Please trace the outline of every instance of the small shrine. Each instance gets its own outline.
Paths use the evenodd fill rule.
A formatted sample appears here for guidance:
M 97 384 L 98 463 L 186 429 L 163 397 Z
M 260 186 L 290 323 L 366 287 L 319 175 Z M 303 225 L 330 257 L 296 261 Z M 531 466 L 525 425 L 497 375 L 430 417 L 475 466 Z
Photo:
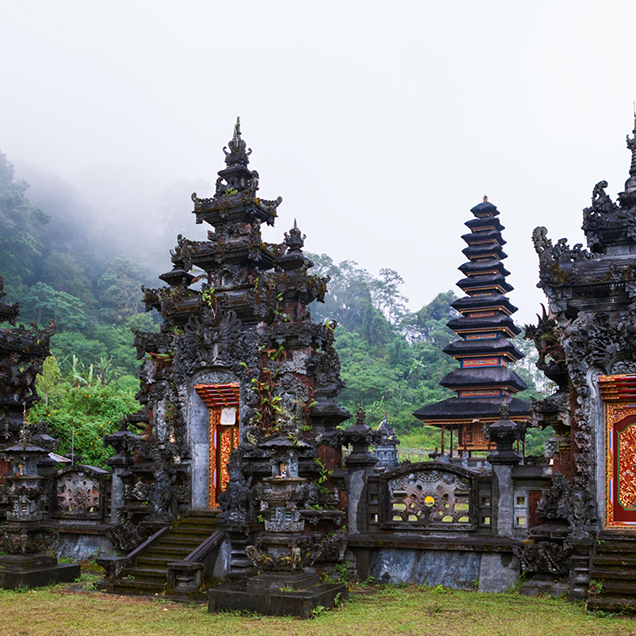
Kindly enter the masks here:
M 50 550 L 57 536 L 44 514 L 43 509 L 48 493 L 44 486 L 45 478 L 38 471 L 39 465 L 49 457 L 49 451 L 32 443 L 29 428 L 25 421 L 18 442 L 2 449 L 2 457 L 12 465 L 11 471 L 5 474 L 6 494 L 10 506 L 5 522 L 0 527 L 0 545 L 5 553 L 0 558 L 0 587 L 15 589 L 26 587 L 46 586 L 52 583 L 73 581 L 80 576 L 80 566 L 76 564 L 60 564 L 55 556 L 50 554 Z
M 503 250 L 505 242 L 500 233 L 505 229 L 499 220 L 497 208 L 484 197 L 483 202 L 471 209 L 474 218 L 465 223 L 471 232 L 461 237 L 468 245 L 462 252 L 469 260 L 458 268 L 466 276 L 456 284 L 466 295 L 451 304 L 461 315 L 446 325 L 461 337 L 443 350 L 459 362 L 460 366 L 445 376 L 439 384 L 456 392 L 456 396 L 418 409 L 413 415 L 426 424 L 442 428 L 442 455 L 448 442 L 451 457 L 454 449 L 460 453 L 492 450 L 487 432 L 488 426 L 498 420 L 502 404 L 506 404 L 512 419 L 524 425 L 530 422 L 529 404 L 513 396 L 527 388 L 522 379 L 508 367 L 524 356 L 509 340 L 521 332 L 510 317 L 518 310 L 505 295 L 514 288 L 505 280 L 509 274 L 502 262 L 507 256 Z

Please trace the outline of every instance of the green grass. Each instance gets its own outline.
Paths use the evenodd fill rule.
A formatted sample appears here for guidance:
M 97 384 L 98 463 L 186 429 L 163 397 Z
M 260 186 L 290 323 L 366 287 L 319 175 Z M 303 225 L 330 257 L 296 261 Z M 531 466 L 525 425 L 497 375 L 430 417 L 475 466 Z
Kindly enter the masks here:
M 0 590 L 0 636 L 170 636 L 229 635 L 242 634 L 270 636 L 284 634 L 288 636 L 479 636 L 594 636 L 608 634 L 616 636 L 636 636 L 636 620 L 627 616 L 600 617 L 587 614 L 584 605 L 568 603 L 561 599 L 544 598 L 532 599 L 512 594 L 487 594 L 414 586 L 365 588 L 376 592 L 359 596 L 338 608 L 307 621 L 286 617 L 245 616 L 233 613 L 208 614 L 204 606 L 171 603 L 161 599 L 153 600 L 115 596 L 94 592 L 70 592 L 63 585 L 50 588 L 20 592 Z

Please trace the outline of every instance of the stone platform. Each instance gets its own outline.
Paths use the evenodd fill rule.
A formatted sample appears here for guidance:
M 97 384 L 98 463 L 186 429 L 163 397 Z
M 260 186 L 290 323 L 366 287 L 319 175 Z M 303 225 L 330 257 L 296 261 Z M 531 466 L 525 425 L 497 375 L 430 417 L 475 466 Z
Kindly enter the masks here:
M 304 618 L 311 618 L 314 610 L 319 607 L 331 609 L 339 602 L 348 598 L 348 588 L 346 584 L 319 584 L 317 575 L 301 573 L 297 575 L 283 577 L 270 574 L 260 575 L 239 583 L 212 588 L 208 592 L 208 612 L 231 610 L 254 612 L 267 615 L 289 615 Z
M 11 589 L 41 587 L 60 582 L 72 582 L 80 576 L 80 566 L 75 564 L 58 564 L 55 557 L 40 555 L 7 555 L 0 558 L 0 588 Z

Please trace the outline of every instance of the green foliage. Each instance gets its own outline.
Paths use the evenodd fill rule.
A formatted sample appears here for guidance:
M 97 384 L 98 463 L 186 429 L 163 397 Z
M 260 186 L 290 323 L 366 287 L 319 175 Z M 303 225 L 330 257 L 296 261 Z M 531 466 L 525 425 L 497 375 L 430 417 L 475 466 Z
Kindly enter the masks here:
M 59 331 L 83 331 L 86 327 L 88 320 L 83 302 L 74 296 L 62 291 L 57 290 L 43 282 L 38 282 L 28 289 L 21 302 L 23 318 L 31 317 L 32 321 L 41 324 L 55 319 Z
M 80 372 L 76 365 L 76 376 L 63 376 L 54 357 L 50 357 L 45 363 L 42 376 L 37 381 L 38 390 L 44 398 L 29 413 L 29 420 L 36 423 L 41 419 L 46 423 L 51 434 L 61 441 L 60 453 L 64 454 L 70 451 L 74 432 L 74 451 L 81 455 L 83 463 L 102 466 L 111 453 L 112 449 L 105 449 L 102 437 L 118 430 L 120 420 L 124 416 L 137 410 L 139 406 L 134 396 L 139 386 L 138 381 L 130 376 L 125 376 L 114 382 L 102 374 L 103 370 L 93 370 L 80 378 Z
M 139 313 L 142 309 L 141 303 L 142 299 L 141 287 L 145 279 L 143 270 L 139 263 L 127 255 L 119 255 L 112 259 L 106 270 L 100 278 L 97 285 L 102 306 L 101 313 L 103 317 L 118 324 L 123 323 L 126 319 Z

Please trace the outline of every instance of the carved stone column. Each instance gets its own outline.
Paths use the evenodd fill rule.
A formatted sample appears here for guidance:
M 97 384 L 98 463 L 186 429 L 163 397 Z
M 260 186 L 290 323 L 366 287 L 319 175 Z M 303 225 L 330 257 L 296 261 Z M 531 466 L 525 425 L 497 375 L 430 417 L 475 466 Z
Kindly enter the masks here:
M 133 450 L 135 445 L 141 439 L 128 430 L 126 420 L 122 419 L 120 430 L 115 433 L 104 438 L 105 444 L 112 446 L 117 453 L 105 462 L 112 468 L 111 503 L 111 523 L 117 524 L 119 520 L 118 514 L 121 507 L 125 505 L 125 485 L 123 480 L 129 472 L 129 468 L 134 464 Z
M 512 470 L 515 465 L 519 464 L 522 458 L 513 448 L 515 442 L 521 439 L 522 433 L 518 424 L 509 419 L 509 412 L 505 404 L 501 408 L 500 419 L 489 427 L 490 440 L 496 444 L 496 450 L 490 453 L 487 458 L 493 467 L 492 498 L 494 522 L 493 526 L 498 536 L 512 537 L 514 524 L 514 500 Z
M 351 445 L 352 451 L 346 458 L 344 462 L 348 471 L 348 533 L 353 534 L 366 531 L 366 520 L 367 478 L 372 472 L 378 461 L 369 451 L 373 430 L 365 423 L 365 412 L 361 406 L 356 415 L 356 424 L 345 431 L 344 436 L 345 443 Z

